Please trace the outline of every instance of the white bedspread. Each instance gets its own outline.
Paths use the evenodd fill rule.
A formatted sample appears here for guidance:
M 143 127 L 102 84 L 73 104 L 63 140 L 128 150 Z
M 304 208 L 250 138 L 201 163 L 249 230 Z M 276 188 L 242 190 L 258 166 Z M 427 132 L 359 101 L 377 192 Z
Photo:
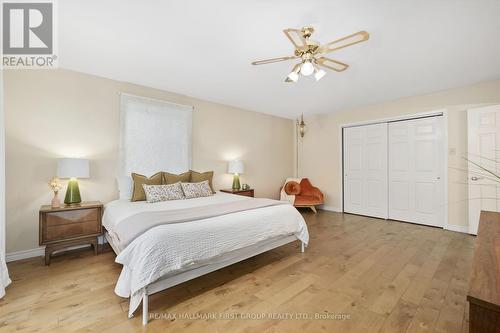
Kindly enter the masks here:
M 116 259 L 123 267 L 114 292 L 121 297 L 130 297 L 129 316 L 135 311 L 144 294 L 144 287 L 160 278 L 211 263 L 233 251 L 245 248 L 281 236 L 294 235 L 307 245 L 309 238 L 307 227 L 300 213 L 292 206 L 288 204 L 261 208 L 195 221 L 156 226 L 139 236 L 120 252 Z M 251 198 L 222 193 L 218 193 L 211 197 L 163 202 L 158 203 L 132 202 L 125 200 L 117 200 L 107 204 L 103 218 L 103 224 L 112 237 L 116 229 L 120 227 L 120 222 L 132 215 L 142 212 L 186 208 L 240 200 L 254 200 Z

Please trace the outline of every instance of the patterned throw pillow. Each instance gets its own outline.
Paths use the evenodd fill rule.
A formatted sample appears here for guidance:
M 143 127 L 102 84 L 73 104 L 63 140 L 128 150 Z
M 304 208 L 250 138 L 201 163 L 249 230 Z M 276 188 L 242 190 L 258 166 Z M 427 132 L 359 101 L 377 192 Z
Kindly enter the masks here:
M 148 185 L 144 184 L 143 186 L 146 197 L 146 201 L 149 203 L 171 200 L 176 200 L 185 199 L 182 187 L 180 182 L 166 185 Z
M 209 185 L 209 182 L 210 181 L 206 180 L 201 182 L 195 183 L 181 183 L 182 189 L 186 198 L 186 199 L 202 197 L 205 197 L 213 195 L 213 193 Z
M 162 174 L 163 173 L 159 172 L 149 177 L 135 173 L 132 173 L 131 176 L 133 180 L 133 192 L 131 201 L 142 201 L 146 200 L 146 198 L 143 187 L 144 184 L 149 185 L 162 185 Z

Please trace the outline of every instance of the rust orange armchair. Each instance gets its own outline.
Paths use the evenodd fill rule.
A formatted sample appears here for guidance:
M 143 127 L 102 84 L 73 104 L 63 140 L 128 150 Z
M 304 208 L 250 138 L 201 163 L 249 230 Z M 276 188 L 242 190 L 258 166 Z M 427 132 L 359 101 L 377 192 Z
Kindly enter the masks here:
M 324 197 L 322 191 L 312 185 L 308 178 L 296 179 L 298 178 L 288 178 L 281 190 L 281 200 L 285 200 L 290 202 L 296 207 L 308 207 L 312 209 L 315 214 L 316 212 L 316 205 L 324 204 Z

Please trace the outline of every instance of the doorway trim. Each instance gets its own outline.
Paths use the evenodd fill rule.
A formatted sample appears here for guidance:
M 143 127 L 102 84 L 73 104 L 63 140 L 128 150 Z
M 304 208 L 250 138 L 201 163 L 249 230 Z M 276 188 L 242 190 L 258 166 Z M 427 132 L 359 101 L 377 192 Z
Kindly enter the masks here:
M 444 202 L 445 206 L 443 214 L 445 220 L 443 225 L 443 229 L 454 231 L 457 231 L 457 226 L 449 224 L 448 215 L 449 204 L 448 203 L 448 192 L 449 188 L 448 175 L 448 151 L 449 147 L 448 130 L 448 111 L 445 109 L 438 109 L 438 110 L 383 118 L 379 118 L 372 120 L 341 124 L 339 127 L 339 142 L 340 146 L 339 153 L 339 179 L 340 179 L 338 192 L 340 200 L 340 207 L 337 208 L 340 213 L 344 213 L 344 172 L 343 168 L 344 164 L 343 161 L 344 151 L 343 132 L 344 128 L 383 123 L 387 123 L 401 121 L 424 118 L 438 116 L 443 116 L 443 151 L 445 154 L 443 170 L 443 176 L 446 186 L 444 186 Z

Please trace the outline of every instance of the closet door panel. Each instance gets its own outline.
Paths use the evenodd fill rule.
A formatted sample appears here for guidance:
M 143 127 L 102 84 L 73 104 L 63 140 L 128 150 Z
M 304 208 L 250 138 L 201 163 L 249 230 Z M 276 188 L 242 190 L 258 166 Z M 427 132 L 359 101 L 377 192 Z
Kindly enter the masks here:
M 387 124 L 376 124 L 349 128 L 344 128 L 344 211 L 346 212 L 376 217 L 387 218 Z
M 396 215 L 401 216 L 406 216 L 410 210 L 410 185 L 408 181 L 392 180 L 390 184 L 389 191 L 391 194 L 396 193 L 399 195 L 393 195 L 389 197 L 390 203 L 389 207 L 392 209 L 392 215 L 390 211 L 390 218 L 395 218 Z
M 412 219 L 412 215 L 414 199 L 413 191 L 414 191 L 412 182 L 413 174 L 411 166 L 413 154 L 413 147 L 411 140 L 410 125 L 406 122 L 395 122 L 388 125 L 388 148 L 389 190 L 389 218 L 392 219 L 408 221 Z
M 375 124 L 373 125 L 363 126 L 364 134 L 364 150 L 363 154 L 364 158 L 364 170 L 365 178 L 363 182 L 364 186 L 365 204 L 365 210 L 367 215 L 385 218 L 387 218 L 387 124 Z
M 436 226 L 443 226 L 444 192 L 441 179 L 443 171 L 442 132 L 442 117 L 431 117 L 429 118 L 419 119 L 389 123 L 389 203 L 389 218 L 392 219 Z
M 442 135 L 442 117 L 432 117 L 413 121 L 414 146 L 415 198 L 415 221 L 419 223 L 437 226 L 443 226 L 444 222 L 441 213 L 444 207 L 442 200 L 443 195 L 441 178 L 444 152 L 440 154 Z
M 344 129 L 344 174 L 348 174 L 350 177 L 344 177 L 344 209 L 350 212 L 359 214 L 363 210 L 362 185 L 362 152 L 363 148 L 362 131 L 359 127 L 351 128 Z

